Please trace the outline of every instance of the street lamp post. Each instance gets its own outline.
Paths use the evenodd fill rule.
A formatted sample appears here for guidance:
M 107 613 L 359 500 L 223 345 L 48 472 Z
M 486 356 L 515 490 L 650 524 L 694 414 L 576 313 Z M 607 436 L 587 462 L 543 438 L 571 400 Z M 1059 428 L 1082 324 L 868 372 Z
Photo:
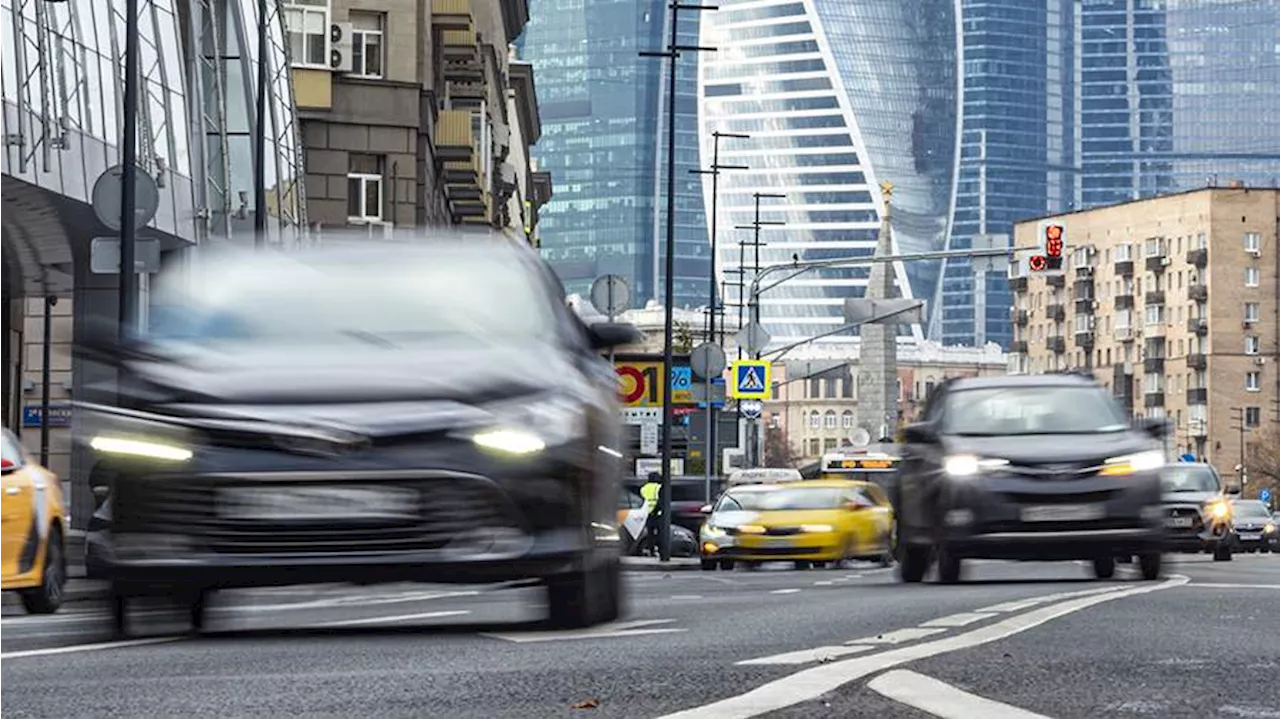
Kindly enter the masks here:
M 257 94 L 256 119 L 254 139 L 254 186 L 255 218 L 254 225 L 255 247 L 262 248 L 266 243 L 266 214 L 267 216 L 265 177 L 266 151 L 265 146 L 266 127 L 269 121 L 268 110 L 268 70 L 267 61 L 268 51 L 267 0 L 258 0 L 257 65 Z
M 135 266 L 136 208 L 136 154 L 137 150 L 139 30 L 138 0 L 125 0 L 125 69 L 121 155 L 123 174 L 121 182 L 120 243 L 118 333 L 120 341 L 124 342 L 131 336 L 138 312 L 138 277 Z
M 714 51 L 714 48 L 679 45 L 678 40 L 678 23 L 680 10 L 698 11 L 719 10 L 718 6 L 683 4 L 676 0 L 670 3 L 670 38 L 666 51 L 641 51 L 640 56 L 668 58 L 670 62 L 667 110 L 667 177 L 665 259 L 664 328 L 664 370 L 663 434 L 661 450 L 662 476 L 660 499 L 660 529 L 659 544 L 661 561 L 666 562 L 670 560 L 672 430 L 674 422 L 673 406 L 670 400 L 670 374 L 674 363 L 673 330 L 675 231 L 674 217 L 675 213 L 675 133 L 677 81 L 677 62 L 681 52 Z
M 718 257 L 717 232 L 719 175 L 722 170 L 748 170 L 746 165 L 722 165 L 719 161 L 720 138 L 749 139 L 748 134 L 721 132 L 717 130 L 712 132 L 713 142 L 712 164 L 709 170 L 696 169 L 689 171 L 696 174 L 711 175 L 712 183 L 709 228 L 710 259 L 708 277 L 708 322 L 707 341 L 717 344 L 716 320 L 718 307 L 716 270 Z M 709 375 L 705 380 L 706 422 L 706 433 L 704 471 L 709 486 L 710 478 L 716 474 L 717 425 L 715 409 L 713 405 L 713 380 Z
M 761 199 L 785 199 L 785 195 L 780 194 L 753 192 L 754 208 L 753 222 L 749 225 L 739 225 L 737 229 L 749 229 L 753 231 L 754 271 L 757 275 L 761 272 L 760 231 L 763 226 L 783 226 L 786 222 L 778 221 L 765 221 L 760 218 Z M 758 419 L 753 419 L 748 422 L 745 440 L 746 444 L 748 465 L 752 467 L 759 465 Z M 747 304 L 753 326 L 759 325 L 760 315 L 758 296 L 753 294 Z M 762 348 L 755 348 L 753 359 L 760 360 Z M 739 427 L 741 427 L 742 413 L 740 403 L 737 412 Z M 739 347 L 739 357 L 741 357 L 741 347 Z

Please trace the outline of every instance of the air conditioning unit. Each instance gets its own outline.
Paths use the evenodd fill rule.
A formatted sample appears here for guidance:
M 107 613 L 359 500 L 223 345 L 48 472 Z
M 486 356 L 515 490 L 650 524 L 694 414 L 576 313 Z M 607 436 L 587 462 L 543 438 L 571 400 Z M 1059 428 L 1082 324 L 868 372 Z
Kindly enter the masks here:
M 1254 249 L 1252 250 L 1248 250 L 1248 254 L 1255 258 L 1260 258 L 1262 254 L 1261 249 Z
M 353 25 L 349 23 L 332 23 L 330 29 L 330 53 L 329 64 L 331 69 L 337 72 L 351 72 L 353 68 L 353 47 L 352 43 Z
M 1164 266 L 1169 266 L 1171 263 L 1171 258 L 1165 255 L 1162 259 L 1162 263 L 1160 263 Z
M 1265 365 L 1267 358 L 1259 356 L 1254 358 L 1254 364 L 1260 366 Z

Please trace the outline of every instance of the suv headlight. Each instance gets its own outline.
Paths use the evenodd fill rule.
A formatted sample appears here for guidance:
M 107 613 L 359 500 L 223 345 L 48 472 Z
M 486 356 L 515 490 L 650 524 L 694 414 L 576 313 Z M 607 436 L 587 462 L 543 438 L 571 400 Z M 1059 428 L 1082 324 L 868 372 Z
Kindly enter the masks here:
M 491 426 L 471 434 L 471 439 L 478 445 L 487 449 L 513 454 L 531 454 L 581 438 L 586 432 L 586 413 L 581 404 L 566 399 L 543 396 L 534 401 L 506 402 L 485 407 L 496 417 Z
M 1102 467 L 1099 471 L 1100 476 L 1128 476 L 1136 473 L 1152 471 L 1159 469 L 1165 465 L 1164 453 L 1157 450 L 1152 450 L 1138 453 L 1110 458 L 1105 460 Z
M 943 463 L 944 472 L 953 477 L 970 477 L 985 472 L 999 469 L 1008 465 L 1009 461 L 1005 459 L 984 458 L 970 454 L 959 454 L 946 456 Z
M 1213 519 L 1223 521 L 1229 519 L 1231 515 L 1231 509 L 1230 505 L 1226 500 L 1218 499 L 1212 499 L 1206 501 L 1203 506 L 1203 512 Z

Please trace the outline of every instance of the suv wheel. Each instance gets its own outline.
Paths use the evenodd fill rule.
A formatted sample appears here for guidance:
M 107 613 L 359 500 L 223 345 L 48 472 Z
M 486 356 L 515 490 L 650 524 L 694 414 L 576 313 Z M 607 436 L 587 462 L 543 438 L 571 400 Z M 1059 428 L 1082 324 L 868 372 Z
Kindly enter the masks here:
M 918 583 L 922 581 L 929 567 L 930 561 L 929 551 L 927 547 L 912 545 L 903 542 L 898 545 L 898 574 L 901 581 L 905 583 Z
M 937 558 L 939 582 L 943 584 L 955 584 L 960 582 L 962 577 L 962 560 L 953 554 L 943 545 L 939 545 L 935 550 Z
M 1226 541 L 1220 541 L 1214 548 L 1213 553 L 1214 561 L 1231 561 L 1233 553 L 1230 544 Z
M 1116 568 L 1116 562 L 1114 557 L 1100 557 L 1093 560 L 1093 568 L 1096 579 L 1110 579 L 1114 576 Z
M 546 584 L 551 624 L 557 628 L 570 629 L 584 628 L 616 620 L 621 615 L 622 593 L 620 563 L 615 557 L 600 565 L 548 578 Z
M 1147 581 L 1153 581 L 1157 580 L 1161 577 L 1163 553 L 1158 552 L 1154 552 L 1145 554 L 1139 556 L 1139 562 L 1142 578 Z

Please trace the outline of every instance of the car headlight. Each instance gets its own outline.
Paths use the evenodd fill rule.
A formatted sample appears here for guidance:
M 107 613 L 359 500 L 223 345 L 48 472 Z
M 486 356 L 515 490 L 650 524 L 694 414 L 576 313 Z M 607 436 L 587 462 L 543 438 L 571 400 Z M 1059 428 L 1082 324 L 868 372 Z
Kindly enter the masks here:
M 1268 534 L 1275 533 L 1277 530 L 1277 525 L 1273 523 L 1268 523 L 1263 529 L 1263 533 Z
M 765 534 L 767 528 L 757 525 L 740 525 L 737 529 L 740 534 L 752 534 L 756 535 Z
M 151 459 L 183 462 L 191 459 L 194 454 L 191 450 L 179 445 L 154 441 L 104 435 L 98 435 L 91 440 L 90 445 L 96 451 L 108 454 L 123 455 Z
M 1138 453 L 1110 458 L 1105 460 L 1102 467 L 1099 471 L 1100 476 L 1128 476 L 1136 473 L 1152 471 L 1159 469 L 1165 465 L 1164 453 L 1157 450 L 1152 450 Z
M 1211 517 L 1218 520 L 1225 520 L 1229 518 L 1231 514 L 1231 510 L 1230 506 L 1226 501 L 1220 500 L 1209 500 L 1204 505 L 1205 513 Z
M 586 412 L 579 403 L 556 397 L 541 397 L 534 401 L 509 402 L 485 407 L 495 418 L 493 425 L 470 436 L 476 444 L 487 449 L 513 454 L 530 454 L 567 443 L 586 435 Z
M 725 536 L 726 532 L 724 529 L 714 525 L 708 524 L 703 526 L 703 533 L 706 538 L 716 538 Z
M 946 456 L 943 463 L 944 472 L 953 477 L 970 477 L 986 471 L 996 470 L 1008 465 L 1009 461 L 1004 459 L 984 458 L 970 454 L 959 454 Z
M 823 524 L 812 524 L 808 525 L 802 525 L 801 528 L 802 532 L 809 533 L 828 533 L 833 531 L 833 527 L 831 525 Z

